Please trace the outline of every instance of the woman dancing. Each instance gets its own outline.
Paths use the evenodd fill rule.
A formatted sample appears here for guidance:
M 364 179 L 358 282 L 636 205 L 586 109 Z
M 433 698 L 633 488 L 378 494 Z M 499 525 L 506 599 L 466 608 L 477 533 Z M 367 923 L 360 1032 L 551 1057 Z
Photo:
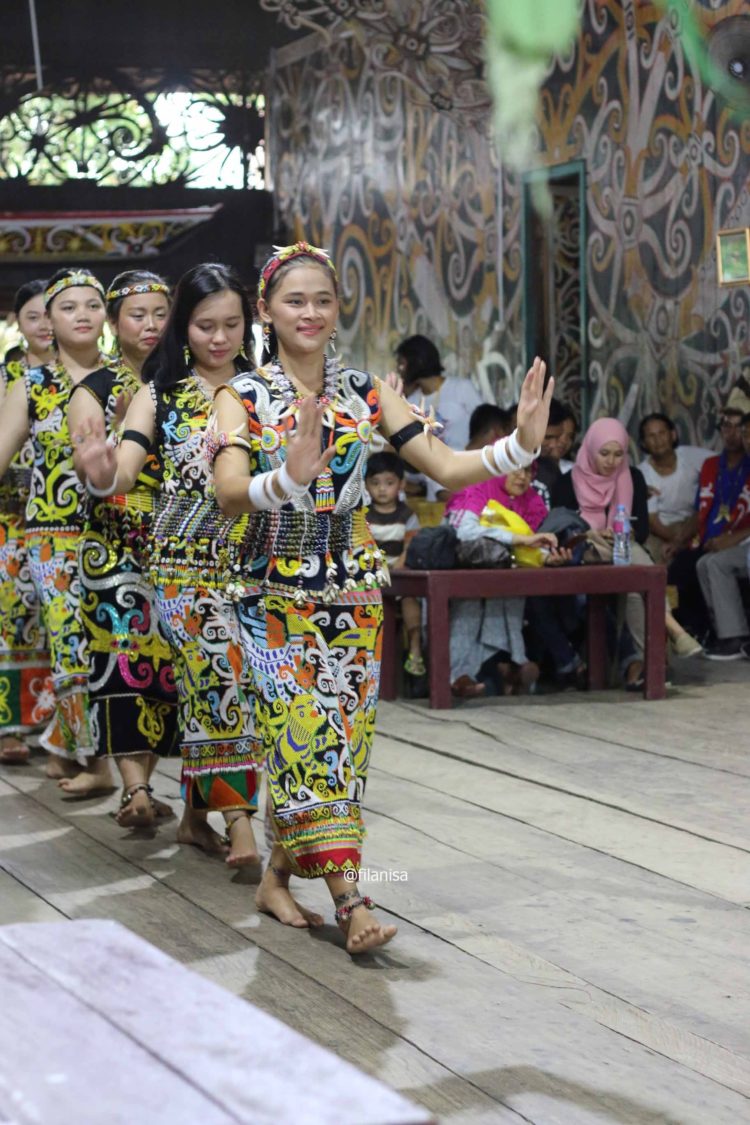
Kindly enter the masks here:
M 24 737 L 46 724 L 54 713 L 54 698 L 38 598 L 31 577 L 26 546 L 24 513 L 30 485 L 32 450 L 28 440 L 0 482 L 0 763 L 23 764 L 30 758 Z M 25 343 L 19 355 L 0 366 L 0 407 L 13 383 L 24 381 L 27 370 L 53 361 L 52 333 L 43 298 L 46 282 L 37 279 L 22 286 L 15 295 L 14 310 Z
M 61 269 L 50 279 L 43 297 L 54 335 L 54 361 L 27 370 L 24 379 L 17 381 L 6 396 L 0 440 L 0 474 L 30 436 L 34 456 L 26 514 L 26 539 L 31 575 L 40 603 L 49 646 L 55 697 L 55 716 L 40 740 L 50 754 L 47 769 L 49 776 L 60 778 L 60 786 L 68 793 L 82 795 L 113 788 L 107 759 L 96 759 L 88 722 L 88 663 L 80 607 L 80 584 L 78 574 L 78 543 L 86 518 L 89 500 L 75 472 L 66 415 L 70 395 L 80 380 L 107 363 L 98 346 L 105 318 L 104 288 L 97 278 L 85 270 Z
M 98 757 L 113 756 L 123 781 L 123 796 L 116 820 L 124 827 L 151 827 L 158 817 L 172 816 L 170 805 L 154 801 L 149 779 L 159 757 L 171 754 L 177 737 L 177 700 L 170 651 L 156 612 L 154 587 L 144 572 L 144 552 L 160 482 L 159 465 L 153 457 L 147 461 L 130 494 L 92 500 L 88 519 L 79 543 L 79 569 L 82 593 L 81 606 L 90 663 L 89 692 L 91 727 Z M 142 365 L 163 332 L 169 310 L 168 287 L 160 277 L 147 271 L 128 271 L 116 277 L 106 295 L 108 315 L 118 350 L 114 363 L 84 378 L 69 399 L 68 421 L 71 434 L 103 424 L 111 439 L 117 437 L 116 414 L 123 398 L 128 400 L 140 389 Z M 74 441 L 74 461 L 81 477 L 77 445 Z
M 544 391 L 545 365 L 537 359 L 522 385 L 518 431 L 477 452 L 455 452 L 430 435 L 403 399 L 379 379 L 344 366 L 325 353 L 338 316 L 337 274 L 326 253 L 303 242 L 278 250 L 263 267 L 257 304 L 267 342 L 265 366 L 238 376 L 216 394 L 217 432 L 212 436 L 217 497 L 225 514 L 256 512 L 244 576 L 247 591 L 238 605 L 247 657 L 253 671 L 260 733 L 263 737 L 276 843 L 257 893 L 257 906 L 287 924 L 302 927 L 322 921 L 296 903 L 289 890 L 290 874 L 326 880 L 349 953 L 360 953 L 388 942 L 397 930 L 370 917 L 371 900 L 360 894 L 357 883 L 364 832 L 361 811 L 375 721 L 381 645 L 382 599 L 379 586 L 387 582 L 387 570 L 366 523 L 363 493 L 364 466 L 375 426 L 413 466 L 453 491 L 531 463 L 544 433 L 553 383 Z
M 257 773 L 262 753 L 254 731 L 251 708 L 244 691 L 242 648 L 235 608 L 227 593 L 248 521 L 223 517 L 216 503 L 210 469 L 204 457 L 205 431 L 212 408 L 214 390 L 252 362 L 252 327 L 249 300 L 240 280 L 226 265 L 204 263 L 187 272 L 176 287 L 172 309 L 161 340 L 144 365 L 143 378 L 151 381 L 137 392 L 128 410 L 119 448 L 107 444 L 103 419 L 91 419 L 76 432 L 77 454 L 91 490 L 112 496 L 131 492 L 153 447 L 164 472 L 147 547 L 151 562 L 150 578 L 156 588 L 158 614 L 172 651 L 178 693 L 183 795 L 187 805 L 177 840 L 225 857 L 231 866 L 256 862 L 258 856 L 250 818 L 257 808 Z M 208 824 L 207 815 L 212 809 L 224 813 L 228 835 L 223 841 Z

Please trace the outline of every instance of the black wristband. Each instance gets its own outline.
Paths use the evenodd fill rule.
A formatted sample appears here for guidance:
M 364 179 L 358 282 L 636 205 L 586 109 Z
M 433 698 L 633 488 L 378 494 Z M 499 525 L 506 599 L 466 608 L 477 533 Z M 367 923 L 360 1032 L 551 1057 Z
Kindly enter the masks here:
M 397 454 L 404 445 L 423 432 L 425 424 L 418 421 L 414 421 L 401 428 L 401 429 L 387 439 Z
M 123 432 L 121 439 L 121 441 L 132 441 L 140 445 L 148 452 L 151 450 L 151 443 L 143 433 L 133 429 L 128 429 Z

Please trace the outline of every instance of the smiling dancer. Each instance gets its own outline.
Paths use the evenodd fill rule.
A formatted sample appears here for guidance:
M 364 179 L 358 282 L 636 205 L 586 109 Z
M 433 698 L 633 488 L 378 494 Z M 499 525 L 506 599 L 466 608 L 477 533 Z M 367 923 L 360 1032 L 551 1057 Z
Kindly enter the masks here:
M 131 492 L 153 446 L 164 473 L 147 547 L 151 558 L 151 580 L 156 587 L 158 613 L 172 650 L 179 699 L 183 794 L 186 807 L 177 840 L 225 857 L 230 867 L 258 861 L 250 817 L 257 809 L 257 772 L 261 757 L 243 684 L 242 649 L 236 614 L 227 590 L 248 520 L 227 519 L 217 508 L 210 471 L 204 457 L 204 440 L 215 388 L 252 363 L 252 326 L 248 295 L 234 272 L 221 264 L 202 264 L 189 271 L 177 285 L 169 319 L 159 344 L 144 365 L 143 377 L 153 380 L 139 390 L 129 408 L 119 449 L 109 446 L 101 419 L 93 420 L 74 435 L 82 440 L 76 452 L 91 489 L 104 496 Z M 206 821 L 210 810 L 222 811 L 229 832 L 224 842 Z
M 159 817 L 172 816 L 170 805 L 154 801 L 149 779 L 159 757 L 171 754 L 177 737 L 177 703 L 170 648 L 158 621 L 155 590 L 144 571 L 144 555 L 160 480 L 159 464 L 151 457 L 129 495 L 92 499 L 88 520 L 79 544 L 81 606 L 90 663 L 89 695 L 92 731 L 98 757 L 114 757 L 123 781 L 123 797 L 116 819 L 122 827 L 151 827 Z M 107 294 L 107 311 L 118 348 L 114 363 L 84 378 L 71 395 L 67 421 L 73 435 L 101 424 L 111 437 L 117 438 L 116 414 L 123 398 L 129 400 L 140 388 L 142 366 L 163 332 L 169 310 L 168 287 L 159 276 L 145 271 L 128 271 L 115 278 Z M 74 460 L 82 478 L 77 451 L 80 445 L 74 441 Z
M 55 695 L 55 718 L 42 735 L 42 745 L 50 752 L 47 773 L 60 779 L 67 792 L 86 794 L 113 788 L 107 760 L 95 758 L 88 718 L 88 665 L 84 632 L 81 617 L 77 551 L 88 508 L 88 498 L 76 475 L 66 415 L 70 395 L 80 380 L 107 363 L 98 346 L 105 318 L 104 288 L 96 277 L 84 270 L 62 269 L 50 279 L 43 297 L 54 335 L 54 361 L 28 370 L 9 392 L 3 407 L 3 426 L 0 432 L 0 474 L 30 435 L 33 455 L 30 493 L 26 508 L 26 538 L 32 579 L 40 601 L 49 648 Z
M 257 905 L 288 925 L 303 927 L 320 921 L 297 904 L 289 890 L 290 874 L 326 880 L 349 953 L 360 953 L 388 942 L 396 931 L 368 914 L 371 902 L 356 885 L 364 833 L 361 810 L 374 729 L 381 645 L 382 599 L 379 587 L 388 580 L 383 558 L 366 524 L 363 473 L 374 426 L 413 466 L 452 490 L 531 463 L 545 431 L 552 385 L 543 392 L 545 366 L 538 359 L 524 381 L 518 410 L 519 428 L 514 434 L 476 452 L 455 452 L 428 433 L 401 396 L 379 379 L 344 366 L 325 353 L 338 317 L 338 284 L 334 267 L 324 251 L 299 242 L 274 253 L 261 272 L 258 307 L 267 341 L 266 364 L 216 392 L 218 431 L 212 436 L 217 497 L 228 516 L 253 511 L 253 558 L 248 557 L 244 577 L 248 591 L 238 606 L 248 659 L 253 669 L 276 841 L 257 895 Z

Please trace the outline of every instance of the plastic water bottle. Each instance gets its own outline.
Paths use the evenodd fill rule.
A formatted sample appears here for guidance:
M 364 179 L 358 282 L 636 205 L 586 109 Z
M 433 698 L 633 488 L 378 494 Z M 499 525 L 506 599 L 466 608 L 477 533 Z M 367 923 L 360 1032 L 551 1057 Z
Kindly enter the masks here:
M 631 533 L 630 519 L 625 505 L 620 504 L 616 509 L 612 527 L 614 539 L 613 548 L 613 565 L 631 565 Z

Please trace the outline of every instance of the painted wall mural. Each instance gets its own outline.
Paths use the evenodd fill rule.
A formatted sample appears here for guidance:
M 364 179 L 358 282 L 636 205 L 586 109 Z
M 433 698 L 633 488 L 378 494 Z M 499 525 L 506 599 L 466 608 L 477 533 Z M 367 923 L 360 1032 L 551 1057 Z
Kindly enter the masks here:
M 634 420 L 645 411 L 664 408 L 676 418 L 684 441 L 713 442 L 715 415 L 749 358 L 750 288 L 718 289 L 714 246 L 717 229 L 750 224 L 750 121 L 736 122 L 685 64 L 674 16 L 642 0 L 585 0 L 577 47 L 550 67 L 539 110 L 539 143 L 546 165 L 584 160 L 587 182 L 588 397 L 592 415 L 619 412 L 630 394 Z M 522 216 L 520 184 L 515 176 L 500 173 L 485 125 L 473 115 L 464 121 L 414 97 L 394 66 L 383 72 L 368 55 L 366 38 L 342 35 L 306 57 L 275 68 L 270 100 L 273 176 L 279 215 L 289 228 L 331 248 L 343 279 L 342 351 L 354 362 L 380 372 L 390 367 L 393 347 L 404 336 L 418 330 L 438 340 L 450 370 L 475 378 L 486 395 L 506 403 L 514 397 L 524 368 Z M 692 0 L 705 28 L 746 10 L 745 0 Z

